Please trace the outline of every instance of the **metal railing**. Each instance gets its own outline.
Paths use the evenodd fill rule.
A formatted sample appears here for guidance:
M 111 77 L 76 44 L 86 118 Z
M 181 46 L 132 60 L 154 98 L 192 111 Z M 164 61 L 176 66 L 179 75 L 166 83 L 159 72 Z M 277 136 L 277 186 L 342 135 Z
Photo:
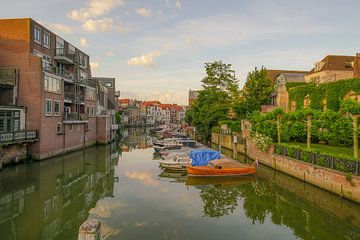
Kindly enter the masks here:
M 87 114 L 83 113 L 65 113 L 63 116 L 63 120 L 66 121 L 85 121 L 89 120 L 89 116 Z
M 74 61 L 75 55 L 75 53 L 71 51 L 67 50 L 64 48 L 56 48 L 56 56 L 66 57 L 67 58 L 71 60 L 72 61 Z
M 68 71 L 64 70 L 60 71 L 61 70 L 57 69 L 56 74 L 64 78 L 72 80 L 75 80 L 75 75 L 72 73 Z
M 294 147 L 284 147 L 286 146 L 276 144 L 274 150 L 274 154 L 284 156 L 298 160 L 306 162 L 320 166 L 340 171 L 347 173 L 351 173 L 356 175 L 360 175 L 360 162 L 351 159 L 341 158 L 336 157 L 315 152 L 306 151 L 302 149 Z
M 75 101 L 75 94 L 72 92 L 66 92 L 64 93 L 65 97 L 65 100 L 71 101 Z
M 87 85 L 91 87 L 96 88 L 97 84 L 96 80 L 90 79 L 88 79 L 87 84 Z
M 0 80 L 12 85 L 14 85 L 16 84 L 16 80 L 18 76 L 18 69 L 12 68 L 1 67 L 0 70 Z
M 0 133 L 0 144 L 13 143 L 17 143 L 31 141 L 37 141 L 38 139 L 38 134 L 37 130 L 26 130 L 22 131 L 10 132 Z

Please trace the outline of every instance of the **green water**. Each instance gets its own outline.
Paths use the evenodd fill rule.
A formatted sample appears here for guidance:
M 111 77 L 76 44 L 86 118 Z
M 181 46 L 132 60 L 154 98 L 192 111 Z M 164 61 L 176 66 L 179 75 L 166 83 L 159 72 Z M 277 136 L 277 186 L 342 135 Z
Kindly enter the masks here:
M 150 143 L 150 137 L 142 130 L 133 129 L 126 132 L 124 142 L 117 144 L 93 147 L 63 156 L 44 161 L 10 167 L 0 171 L 0 240 L 16 239 L 21 240 L 44 239 L 77 239 L 77 231 L 82 222 L 89 218 L 96 218 L 103 221 L 107 239 L 285 239 L 360 239 L 360 205 L 340 198 L 332 194 L 260 165 L 258 175 L 253 178 L 241 178 L 204 180 L 191 178 L 178 174 L 163 172 L 160 168 L 151 148 L 147 148 Z

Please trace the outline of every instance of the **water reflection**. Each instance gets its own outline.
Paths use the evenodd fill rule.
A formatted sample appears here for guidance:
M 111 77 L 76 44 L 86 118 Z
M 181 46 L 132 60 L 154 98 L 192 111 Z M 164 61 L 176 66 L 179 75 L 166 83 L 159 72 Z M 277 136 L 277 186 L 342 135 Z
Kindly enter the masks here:
M 129 152 L 133 151 L 137 149 L 142 149 L 151 148 L 152 146 L 153 141 L 154 137 L 153 137 L 149 134 L 150 132 L 150 128 L 124 128 L 122 132 L 122 138 L 119 144 L 123 152 Z
M 16 167 L 10 167 L 1 172 L 0 177 L 0 232 L 2 240 L 19 239 L 76 239 L 79 225 L 88 218 L 88 210 L 95 206 L 98 200 L 107 196 L 113 196 L 114 178 L 114 167 L 118 157 L 113 147 L 109 146 L 103 146 L 99 147 L 94 147 L 48 160 L 34 163 L 27 165 L 20 165 Z

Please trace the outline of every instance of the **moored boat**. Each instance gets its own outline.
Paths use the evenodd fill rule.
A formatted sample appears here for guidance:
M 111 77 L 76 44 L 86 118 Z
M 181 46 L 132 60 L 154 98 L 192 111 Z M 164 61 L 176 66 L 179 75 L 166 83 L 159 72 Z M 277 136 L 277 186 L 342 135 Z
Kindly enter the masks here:
M 228 176 L 242 176 L 251 175 L 256 173 L 256 167 L 240 163 L 233 160 L 223 159 L 220 159 L 216 160 L 210 161 L 210 164 L 206 166 L 187 166 L 186 169 L 189 176 L 197 177 Z
M 160 166 L 165 169 L 167 170 L 174 171 L 181 171 L 186 172 L 186 166 L 190 166 L 191 165 L 191 161 L 189 157 L 187 156 L 177 156 L 172 159 L 164 160 L 159 161 Z

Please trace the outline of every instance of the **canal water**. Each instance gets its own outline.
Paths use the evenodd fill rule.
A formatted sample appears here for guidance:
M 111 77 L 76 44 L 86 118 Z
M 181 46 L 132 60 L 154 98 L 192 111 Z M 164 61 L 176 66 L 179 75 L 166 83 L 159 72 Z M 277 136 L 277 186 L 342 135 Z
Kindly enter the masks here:
M 151 138 L 144 129 L 129 129 L 124 132 L 124 138 L 122 142 L 110 145 L 93 147 L 44 161 L 9 167 L 0 172 L 0 240 L 64 239 L 76 239 L 79 226 L 89 217 L 103 220 L 106 239 L 215 239 L 325 239 L 360 239 L 360 205 L 340 198 L 332 194 L 260 165 L 257 176 L 250 178 L 215 179 L 207 180 L 188 178 L 180 174 L 164 172 L 160 169 L 151 147 Z

